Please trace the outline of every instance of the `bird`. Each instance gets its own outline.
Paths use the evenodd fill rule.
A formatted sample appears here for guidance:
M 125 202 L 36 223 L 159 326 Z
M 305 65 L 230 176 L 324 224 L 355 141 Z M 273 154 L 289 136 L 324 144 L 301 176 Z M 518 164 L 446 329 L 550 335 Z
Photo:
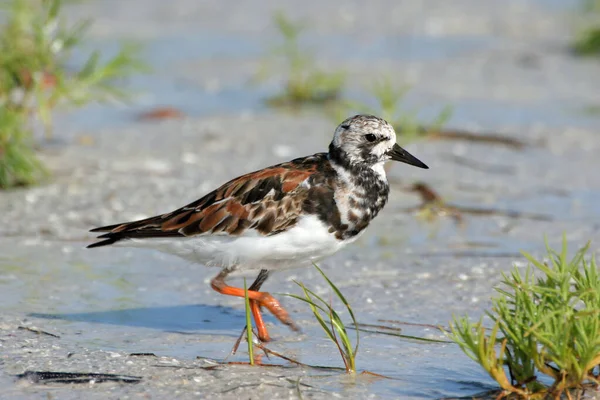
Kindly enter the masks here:
M 387 161 L 397 161 L 425 169 L 429 167 L 397 144 L 395 130 L 391 124 L 378 116 L 360 114 L 348 118 L 337 126 L 327 152 L 318 153 L 271 166 L 233 179 L 195 201 L 171 212 L 139 220 L 95 228 L 90 232 L 104 232 L 87 248 L 95 248 L 110 245 L 149 248 L 175 255 L 192 262 L 222 269 L 211 281 L 211 288 L 224 295 L 245 297 L 245 289 L 227 285 L 226 278 L 233 272 L 249 273 L 259 271 L 257 277 L 247 291 L 259 341 L 266 342 L 271 340 L 261 312 L 263 306 L 280 321 L 295 331 L 299 330 L 290 315 L 272 295 L 259 290 L 272 272 L 310 265 L 335 253 L 358 238 L 386 204 L 390 190 L 384 166 Z

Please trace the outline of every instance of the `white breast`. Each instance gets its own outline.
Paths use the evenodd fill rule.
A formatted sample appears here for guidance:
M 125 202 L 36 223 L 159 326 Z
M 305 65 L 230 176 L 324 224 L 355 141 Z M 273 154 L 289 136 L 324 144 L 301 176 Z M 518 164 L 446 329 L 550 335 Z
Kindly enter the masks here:
M 246 235 L 237 237 L 229 236 L 205 236 L 170 238 L 140 239 L 123 240 L 114 244 L 130 247 L 152 248 L 181 257 L 192 262 L 217 267 L 226 268 L 234 266 L 239 270 L 252 269 L 271 269 L 276 270 L 308 265 L 334 253 L 353 240 L 341 241 L 328 231 L 328 227 L 314 215 L 304 215 L 294 227 L 289 230 L 273 236 L 261 236 L 253 232 Z

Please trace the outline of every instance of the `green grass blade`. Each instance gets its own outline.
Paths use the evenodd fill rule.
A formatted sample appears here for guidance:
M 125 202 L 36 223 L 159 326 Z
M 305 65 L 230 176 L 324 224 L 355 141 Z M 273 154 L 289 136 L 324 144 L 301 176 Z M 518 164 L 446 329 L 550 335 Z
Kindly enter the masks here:
M 300 282 L 294 281 L 303 291 L 304 297 L 292 294 L 287 294 L 287 296 L 300 300 L 308 304 L 312 311 L 315 318 L 319 323 L 329 339 L 336 345 L 344 363 L 347 373 L 354 373 L 356 370 L 355 357 L 357 352 L 359 336 L 358 329 L 358 324 L 349 303 L 341 292 L 316 264 L 314 265 L 349 312 L 355 327 L 357 337 L 355 346 L 352 344 L 345 326 L 338 312 L 327 302 L 323 298 Z M 324 313 L 329 317 L 328 322 L 324 316 L 320 313 Z
M 360 327 L 357 328 L 353 326 L 346 326 L 347 329 L 352 329 L 356 330 L 357 329 L 361 332 L 386 335 L 389 336 L 393 336 L 405 339 L 413 340 L 431 343 L 455 343 L 452 341 L 445 340 L 439 339 L 433 339 L 427 338 L 411 335 L 402 334 L 397 332 L 391 332 L 382 330 L 378 330 Z
M 246 329 L 248 348 L 249 359 L 250 365 L 254 365 L 253 346 L 253 339 L 251 317 L 250 302 L 249 300 L 246 280 L 244 277 L 244 295 L 245 307 L 246 325 Z
M 342 293 L 337 287 L 325 274 L 320 267 L 313 263 L 314 266 L 328 283 L 332 289 L 345 306 L 348 311 L 353 323 L 355 327 L 356 337 L 356 343 L 352 352 L 353 357 L 355 357 L 358 351 L 359 343 L 360 339 L 359 335 L 358 324 L 356 318 L 352 309 L 349 303 L 345 297 Z M 352 347 L 349 348 L 352 349 Z
M 303 290 L 306 297 L 306 301 L 309 305 L 315 317 L 318 321 L 326 333 L 329 338 L 335 343 L 335 337 L 333 333 L 329 327 L 325 322 L 324 318 L 321 315 L 319 311 L 320 307 L 313 301 L 311 297 L 310 292 L 302 283 L 298 283 Z

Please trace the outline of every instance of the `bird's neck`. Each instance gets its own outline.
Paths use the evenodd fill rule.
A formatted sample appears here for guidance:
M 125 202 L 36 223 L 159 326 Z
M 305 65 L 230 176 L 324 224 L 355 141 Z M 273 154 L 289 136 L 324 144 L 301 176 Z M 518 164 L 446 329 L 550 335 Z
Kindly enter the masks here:
M 346 180 L 351 184 L 367 189 L 371 189 L 388 186 L 386 174 L 383 166 L 384 162 L 373 164 L 357 162 L 352 161 L 350 156 L 341 149 L 335 147 L 332 142 L 329 148 L 328 159 L 341 178 Z
M 387 201 L 389 192 L 389 186 L 383 170 L 383 165 L 378 164 L 374 166 L 364 163 L 351 163 L 348 156 L 338 149 L 330 147 L 329 158 L 329 162 L 337 174 L 338 185 L 342 188 L 339 192 L 344 194 L 339 198 L 335 199 L 343 217 L 346 213 L 351 213 L 358 216 L 360 220 L 355 224 L 365 227 L 379 212 L 385 205 Z

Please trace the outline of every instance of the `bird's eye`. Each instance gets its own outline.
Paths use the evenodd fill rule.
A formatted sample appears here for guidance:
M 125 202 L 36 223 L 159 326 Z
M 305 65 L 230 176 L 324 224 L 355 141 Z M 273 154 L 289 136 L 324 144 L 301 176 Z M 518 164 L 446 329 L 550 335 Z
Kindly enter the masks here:
M 376 135 L 372 134 L 367 134 L 364 136 L 367 141 L 372 142 L 376 141 L 377 138 Z

